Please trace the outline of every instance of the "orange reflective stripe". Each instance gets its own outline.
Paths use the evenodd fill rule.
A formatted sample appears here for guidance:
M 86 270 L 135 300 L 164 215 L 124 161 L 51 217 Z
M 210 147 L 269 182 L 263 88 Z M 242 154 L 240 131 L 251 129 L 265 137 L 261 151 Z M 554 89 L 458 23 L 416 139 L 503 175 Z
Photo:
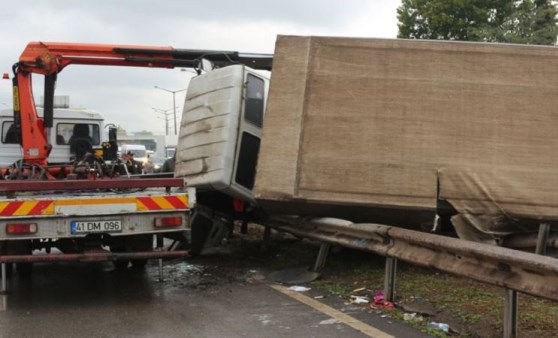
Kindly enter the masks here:
M 161 196 L 143 197 L 139 197 L 135 200 L 138 202 L 136 203 L 138 210 L 161 210 L 184 209 L 188 209 L 188 204 L 186 195 L 180 195 L 178 196 Z
M 40 215 L 48 215 L 54 213 L 54 208 L 53 201 L 43 200 L 45 201 L 22 201 L 4 202 L 0 202 L 0 216 L 17 216 Z

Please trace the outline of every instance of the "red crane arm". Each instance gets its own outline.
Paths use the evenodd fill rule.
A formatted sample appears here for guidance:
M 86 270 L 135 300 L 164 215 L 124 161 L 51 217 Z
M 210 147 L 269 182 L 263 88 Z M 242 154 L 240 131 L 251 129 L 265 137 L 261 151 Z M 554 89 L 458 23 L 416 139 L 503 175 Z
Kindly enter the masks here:
M 176 64 L 172 62 L 174 49 L 171 47 L 152 47 L 132 45 L 121 45 L 99 44 L 41 42 L 30 42 L 20 56 L 18 67 L 22 72 L 43 74 L 48 75 L 59 73 L 63 68 L 71 64 L 94 65 L 103 65 L 147 67 L 168 68 L 174 68 Z
M 51 148 L 45 128 L 52 125 L 45 125 L 45 118 L 38 116 L 33 95 L 31 77 L 32 73 L 45 75 L 45 103 L 50 93 L 54 93 L 54 82 L 56 75 L 67 66 L 72 64 L 91 65 L 172 68 L 179 64 L 173 58 L 173 47 L 152 47 L 125 45 L 31 42 L 27 46 L 21 55 L 19 61 L 14 67 L 14 120 L 15 126 L 21 136 L 20 140 L 23 150 L 23 158 L 26 163 L 45 165 Z M 45 105 L 45 115 L 47 110 Z

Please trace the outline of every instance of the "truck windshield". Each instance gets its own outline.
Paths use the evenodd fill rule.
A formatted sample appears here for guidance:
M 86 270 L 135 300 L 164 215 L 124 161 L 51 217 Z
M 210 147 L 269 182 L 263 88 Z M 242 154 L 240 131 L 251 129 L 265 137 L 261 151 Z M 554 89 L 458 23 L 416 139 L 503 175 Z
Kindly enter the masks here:
M 146 150 L 138 149 L 134 149 L 136 150 L 130 150 L 131 153 L 133 153 L 134 157 L 138 158 L 139 157 L 146 157 Z
M 100 145 L 100 136 L 99 125 L 95 124 L 59 123 L 56 126 L 56 145 L 65 145 L 69 144 L 69 141 L 72 136 L 77 137 L 85 137 L 90 138 L 92 145 Z M 76 129 L 82 130 L 86 135 L 73 135 Z M 76 124 L 81 126 L 84 128 L 75 128 Z

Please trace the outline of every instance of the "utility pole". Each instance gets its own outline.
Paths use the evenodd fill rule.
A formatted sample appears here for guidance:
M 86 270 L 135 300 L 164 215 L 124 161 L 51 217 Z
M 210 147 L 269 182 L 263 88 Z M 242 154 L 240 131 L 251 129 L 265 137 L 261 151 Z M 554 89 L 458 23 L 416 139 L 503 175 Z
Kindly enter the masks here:
M 179 92 L 181 92 L 187 90 L 187 88 L 182 89 L 178 90 L 171 90 L 157 86 L 154 86 L 154 88 L 158 89 L 171 93 L 173 96 L 174 117 L 174 135 L 177 135 L 177 124 L 176 107 L 175 94 Z
M 166 120 L 165 121 L 165 135 L 169 136 L 169 115 L 170 115 L 169 111 L 173 110 L 173 108 L 171 108 L 165 110 L 156 108 L 152 108 L 152 110 L 159 114 L 161 114 L 164 116 L 159 118 Z M 176 108 L 176 107 L 174 108 L 175 110 Z

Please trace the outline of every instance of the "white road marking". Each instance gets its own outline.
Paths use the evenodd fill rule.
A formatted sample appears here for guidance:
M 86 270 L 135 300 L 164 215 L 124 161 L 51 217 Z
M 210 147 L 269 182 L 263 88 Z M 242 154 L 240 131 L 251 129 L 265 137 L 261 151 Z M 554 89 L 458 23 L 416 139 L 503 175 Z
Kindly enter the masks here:
M 288 296 L 325 314 L 357 330 L 370 337 L 381 338 L 394 338 L 394 336 L 388 334 L 370 325 L 356 319 L 335 309 L 298 292 L 292 291 L 285 287 L 280 285 L 269 285 L 274 289 Z

